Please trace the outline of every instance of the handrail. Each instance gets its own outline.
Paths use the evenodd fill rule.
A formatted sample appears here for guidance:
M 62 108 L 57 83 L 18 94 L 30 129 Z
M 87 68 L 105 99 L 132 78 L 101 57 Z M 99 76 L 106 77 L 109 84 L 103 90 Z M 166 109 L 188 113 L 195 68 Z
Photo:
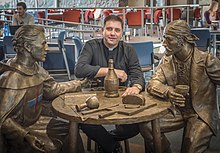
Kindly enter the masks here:
M 70 32 L 75 32 L 82 33 L 82 41 L 84 42 L 85 41 L 84 37 L 84 33 L 92 33 L 92 36 L 95 37 L 95 30 L 82 30 L 70 28 L 67 28 L 55 26 L 44 25 L 40 24 L 36 24 L 36 25 L 41 26 L 45 28 L 52 29 L 64 30 Z
M 96 27 L 100 28 L 103 26 L 98 25 L 86 24 L 82 23 L 74 22 L 63 21 L 50 19 L 40 18 L 36 18 L 36 20 L 48 21 L 60 23 L 67 24 L 78 25 L 85 26 Z
M 134 6 L 118 7 L 62 7 L 54 8 L 56 7 L 44 8 L 28 8 L 28 10 L 40 10 L 44 9 L 42 10 L 55 9 L 126 9 L 131 8 L 138 9 L 153 8 L 162 8 L 177 7 L 195 7 L 204 6 L 208 6 L 208 4 L 187 4 L 183 5 L 175 5 L 159 6 L 154 6 L 152 7 L 148 6 L 142 7 L 138 6 Z M 12 8 L 4 9 L 5 8 L 1 9 L 0 10 L 14 10 L 17 8 Z
M 14 15 L 10 14 L 0 13 L 0 15 L 2 15 L 12 17 Z
M 40 26 L 47 28 L 56 29 L 66 30 L 72 32 L 78 32 L 91 33 L 95 33 L 95 31 L 93 30 L 81 30 L 69 28 L 66 28 L 54 26 L 45 25 L 39 24 L 34 24 Z
M 0 21 L 5 22 L 11 22 L 9 23 L 13 22 L 10 20 L 0 19 Z

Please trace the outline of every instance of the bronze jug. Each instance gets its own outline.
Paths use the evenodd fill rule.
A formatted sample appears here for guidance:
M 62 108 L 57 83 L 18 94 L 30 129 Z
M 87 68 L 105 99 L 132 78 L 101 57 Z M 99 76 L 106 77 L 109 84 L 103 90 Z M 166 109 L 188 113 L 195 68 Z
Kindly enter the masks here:
M 110 98 L 117 97 L 119 96 L 118 90 L 119 88 L 119 80 L 114 70 L 113 63 L 113 59 L 109 59 L 108 66 L 109 64 L 109 69 L 107 74 L 104 80 L 105 98 L 106 97 Z

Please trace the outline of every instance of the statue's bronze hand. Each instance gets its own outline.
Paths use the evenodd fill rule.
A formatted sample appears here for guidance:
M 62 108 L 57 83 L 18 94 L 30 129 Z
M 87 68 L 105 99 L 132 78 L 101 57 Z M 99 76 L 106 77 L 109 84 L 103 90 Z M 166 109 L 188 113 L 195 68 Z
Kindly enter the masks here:
M 88 82 L 89 84 L 89 79 L 87 78 L 85 78 L 81 80 L 80 81 L 82 87 L 87 86 Z
M 176 105 L 180 107 L 183 107 L 185 104 L 185 100 L 186 100 L 184 96 L 183 95 L 176 92 L 172 90 L 169 90 L 168 93 L 168 97 L 172 103 L 172 104 Z
M 28 133 L 25 137 L 25 139 L 31 146 L 37 150 L 42 151 L 40 152 L 45 152 L 44 143 L 35 136 L 32 135 Z

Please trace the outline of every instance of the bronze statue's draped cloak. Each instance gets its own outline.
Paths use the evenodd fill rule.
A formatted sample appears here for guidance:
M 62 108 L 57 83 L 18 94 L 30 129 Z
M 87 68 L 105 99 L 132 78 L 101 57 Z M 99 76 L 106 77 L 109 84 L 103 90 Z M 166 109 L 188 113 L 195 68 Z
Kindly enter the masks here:
M 2 125 L 6 118 L 10 116 L 10 113 L 15 111 L 16 106 L 20 105 L 19 104 L 26 95 L 30 93 L 29 89 L 33 87 L 39 87 L 39 96 L 36 97 L 40 100 L 41 100 L 40 95 L 44 94 L 43 95 L 43 97 L 49 100 L 51 100 L 57 96 L 63 93 L 75 91 L 79 91 L 81 87 L 80 82 L 76 81 L 72 81 L 61 83 L 57 83 L 48 73 L 48 72 L 36 63 L 30 68 L 15 63 L 13 59 L 10 60 L 6 62 L 8 63 L 0 62 L 0 135 L 1 133 Z M 3 152 L 3 145 L 2 147 L 3 141 L 2 136 L 1 134 L 0 141 L 0 153 Z M 39 110 L 38 108 L 39 113 L 37 113 L 38 117 L 35 117 L 35 120 L 31 121 L 33 124 L 39 118 L 41 109 L 39 104 Z
M 217 132 L 218 112 L 216 102 L 216 85 L 220 83 L 220 60 L 207 53 L 199 51 L 198 49 L 195 49 L 192 54 L 190 76 L 190 86 L 191 90 L 190 94 L 192 101 L 192 105 L 194 110 L 205 123 L 207 123 L 214 133 L 215 135 Z M 169 87 L 170 86 L 174 87 L 177 83 L 177 75 L 175 69 L 174 63 L 172 56 L 164 56 L 164 57 L 160 65 L 158 66 L 156 74 L 152 78 L 148 86 L 148 92 L 152 94 L 160 97 L 165 98 Z

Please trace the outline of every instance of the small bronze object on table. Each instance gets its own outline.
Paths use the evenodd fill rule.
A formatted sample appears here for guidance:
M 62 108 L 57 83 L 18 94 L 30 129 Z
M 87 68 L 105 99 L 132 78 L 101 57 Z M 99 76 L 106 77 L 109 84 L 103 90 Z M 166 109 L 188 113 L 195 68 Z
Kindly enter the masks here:
M 98 116 L 99 118 L 103 118 L 116 114 L 121 114 L 129 116 L 131 116 L 135 114 L 139 113 L 145 110 L 145 109 L 149 109 L 156 106 L 158 104 L 156 103 L 151 103 L 151 104 L 143 106 L 138 105 L 134 105 L 134 106 L 138 106 L 140 107 L 130 109 L 128 110 L 122 110 L 118 109 L 117 111 L 117 108 L 114 108 L 114 111 L 113 109 L 109 109 L 109 111 L 103 114 L 99 114 Z
M 99 102 L 96 96 L 91 96 L 93 97 L 89 97 L 86 101 L 86 102 L 80 105 L 76 105 L 75 107 L 78 112 L 79 112 L 83 109 L 87 107 L 90 109 L 95 109 L 99 107 Z
M 143 95 L 138 94 L 136 95 L 128 95 L 122 98 L 122 103 L 125 104 L 137 105 L 141 105 L 141 106 L 145 105 L 145 99 Z
M 119 87 L 119 80 L 114 70 L 113 63 L 113 59 L 109 59 L 109 68 L 108 73 L 105 78 L 104 81 L 105 97 L 111 98 L 118 97 L 119 95 L 118 91 Z

